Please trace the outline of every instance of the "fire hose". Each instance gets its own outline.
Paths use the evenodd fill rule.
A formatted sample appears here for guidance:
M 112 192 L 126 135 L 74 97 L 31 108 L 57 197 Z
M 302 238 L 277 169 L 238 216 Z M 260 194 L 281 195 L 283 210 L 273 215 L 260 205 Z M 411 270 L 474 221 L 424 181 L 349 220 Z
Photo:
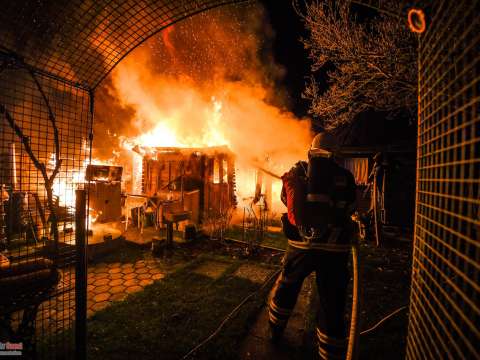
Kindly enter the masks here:
M 282 269 L 278 269 L 271 274 L 264 282 L 260 288 L 249 295 L 240 302 L 224 319 L 213 333 L 183 356 L 181 360 L 186 360 L 207 343 L 213 339 L 221 330 L 226 323 L 236 314 L 245 303 L 255 296 L 269 285 L 280 273 Z
M 359 265 L 358 246 L 357 242 L 352 245 L 352 257 L 353 279 L 352 304 L 351 319 L 350 323 L 349 338 L 347 350 L 346 360 L 353 360 L 358 358 L 358 343 L 359 335 L 358 324 L 359 305 L 360 307 L 359 294 Z

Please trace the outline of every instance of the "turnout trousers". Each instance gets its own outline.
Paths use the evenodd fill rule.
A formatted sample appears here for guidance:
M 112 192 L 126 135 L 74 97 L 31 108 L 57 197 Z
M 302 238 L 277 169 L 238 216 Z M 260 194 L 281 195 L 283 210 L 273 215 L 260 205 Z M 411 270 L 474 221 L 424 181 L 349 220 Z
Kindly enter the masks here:
M 320 359 L 344 359 L 347 345 L 345 321 L 344 317 L 347 289 L 350 276 L 348 268 L 349 252 L 336 252 L 314 249 L 300 249 L 289 246 L 283 260 L 283 269 L 272 291 L 269 307 L 269 319 L 272 330 L 283 332 L 296 302 L 304 280 L 310 273 L 315 272 L 316 282 L 319 298 L 319 307 L 317 313 L 317 321 L 316 334 L 318 342 L 318 348 Z

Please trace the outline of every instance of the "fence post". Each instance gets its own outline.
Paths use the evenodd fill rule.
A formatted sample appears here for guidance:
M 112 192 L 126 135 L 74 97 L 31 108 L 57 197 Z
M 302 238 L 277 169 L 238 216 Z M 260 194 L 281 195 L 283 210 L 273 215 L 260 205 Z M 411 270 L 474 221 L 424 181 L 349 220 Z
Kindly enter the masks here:
M 76 258 L 77 256 L 76 267 L 75 296 L 76 302 L 75 325 L 75 358 L 78 360 L 86 360 L 86 348 L 87 344 L 86 329 L 87 297 L 87 261 L 86 226 L 86 190 L 76 190 L 75 226 L 76 226 L 75 238 L 76 242 Z

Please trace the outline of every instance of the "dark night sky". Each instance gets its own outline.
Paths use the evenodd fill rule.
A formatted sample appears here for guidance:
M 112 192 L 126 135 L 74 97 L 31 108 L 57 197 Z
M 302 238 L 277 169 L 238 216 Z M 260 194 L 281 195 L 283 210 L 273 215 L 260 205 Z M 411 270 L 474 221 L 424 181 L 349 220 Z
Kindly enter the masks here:
M 275 34 L 273 46 L 274 57 L 276 62 L 285 67 L 286 73 L 282 82 L 278 85 L 286 88 L 291 106 L 291 110 L 299 117 L 307 115 L 308 107 L 308 102 L 301 97 L 305 84 L 305 79 L 308 75 L 310 66 L 308 58 L 308 54 L 299 38 L 306 36 L 306 32 L 300 18 L 296 13 L 292 5 L 291 0 L 262 0 L 261 2 L 264 6 Z
M 290 109 L 299 117 L 307 116 L 312 117 L 308 113 L 309 101 L 302 98 L 302 93 L 305 87 L 305 83 L 310 74 L 310 61 L 308 55 L 300 39 L 309 36 L 300 17 L 292 6 L 292 0 L 260 0 L 263 4 L 276 35 L 274 40 L 273 49 L 275 61 L 286 68 L 286 76 L 276 85 L 285 88 L 289 97 Z M 408 142 L 415 138 L 415 126 L 407 121 L 397 118 L 393 120 L 388 120 L 385 113 L 377 113 L 370 110 L 358 116 L 353 129 L 348 131 L 348 138 L 347 142 L 356 145 L 367 143 L 386 144 L 393 142 Z M 357 15 L 364 19 L 376 14 L 366 7 L 355 7 Z M 317 80 L 326 85 L 325 71 L 315 74 Z M 317 131 L 321 129 L 313 122 L 313 129 Z

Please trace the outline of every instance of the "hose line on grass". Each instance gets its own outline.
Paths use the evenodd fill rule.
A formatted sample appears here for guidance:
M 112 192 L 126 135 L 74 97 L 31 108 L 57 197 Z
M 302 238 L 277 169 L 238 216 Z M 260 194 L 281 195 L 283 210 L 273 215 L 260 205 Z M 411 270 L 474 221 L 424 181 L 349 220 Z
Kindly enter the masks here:
M 250 294 L 245 298 L 227 315 L 214 332 L 188 352 L 188 353 L 181 358 L 184 360 L 188 358 L 210 341 L 221 331 L 223 327 L 238 311 L 241 307 L 253 297 L 266 287 L 272 280 L 278 276 L 282 269 L 278 269 L 263 283 L 261 287 L 254 292 Z
M 352 244 L 352 261 L 353 275 L 352 308 L 350 328 L 349 335 L 349 339 L 347 351 L 346 360 L 354 360 L 358 358 L 359 336 L 366 335 L 376 329 L 386 321 L 407 308 L 406 305 L 400 307 L 388 314 L 368 329 L 359 332 L 358 321 L 358 317 L 360 305 L 360 288 L 359 284 L 360 278 L 360 270 L 359 251 L 358 244 Z
M 402 306 L 393 311 L 384 317 L 374 325 L 367 329 L 361 332 L 360 335 L 366 335 L 371 332 L 375 330 L 377 328 L 383 323 L 387 320 L 389 319 L 403 310 L 407 309 L 407 305 L 403 305 L 405 306 Z
M 347 349 L 346 360 L 355 360 L 358 356 L 358 340 L 359 336 L 358 323 L 358 317 L 360 304 L 359 297 L 359 263 L 358 244 L 354 243 L 352 246 L 352 261 L 353 275 L 352 308 L 350 325 L 349 336 L 349 340 Z
M 352 247 L 353 288 L 352 295 L 352 309 L 349 333 L 349 340 L 347 349 L 346 360 L 356 360 L 358 357 L 358 340 L 360 335 L 365 335 L 373 331 L 386 321 L 401 311 L 407 308 L 407 306 L 403 306 L 395 310 L 384 317 L 373 326 L 359 333 L 358 321 L 358 317 L 360 306 L 360 288 L 359 284 L 360 276 L 360 265 L 358 244 L 354 243 Z M 246 297 L 225 317 L 215 331 L 204 340 L 193 348 L 185 355 L 181 358 L 184 360 L 188 358 L 219 334 L 224 326 L 238 311 L 243 305 L 267 286 L 272 280 L 278 276 L 282 269 L 278 269 L 264 282 L 260 288 Z M 283 249 L 277 249 L 281 251 Z
M 359 303 L 359 271 L 358 248 L 358 244 L 353 244 L 352 249 L 353 285 L 352 310 L 349 336 L 349 340 L 346 360 L 354 360 L 357 358 L 358 338 L 359 333 L 357 323 L 358 323 Z M 192 355 L 216 336 L 222 329 L 225 324 L 237 313 L 240 308 L 254 296 L 266 287 L 273 279 L 277 277 L 281 270 L 281 268 L 272 274 L 262 285 L 259 289 L 249 295 L 240 302 L 224 319 L 213 333 L 183 356 L 182 360 L 188 359 Z M 381 325 L 379 324 L 387 319 L 383 319 L 380 323 L 376 324 L 375 327 Z M 370 331 L 374 329 L 369 329 L 366 331 Z

